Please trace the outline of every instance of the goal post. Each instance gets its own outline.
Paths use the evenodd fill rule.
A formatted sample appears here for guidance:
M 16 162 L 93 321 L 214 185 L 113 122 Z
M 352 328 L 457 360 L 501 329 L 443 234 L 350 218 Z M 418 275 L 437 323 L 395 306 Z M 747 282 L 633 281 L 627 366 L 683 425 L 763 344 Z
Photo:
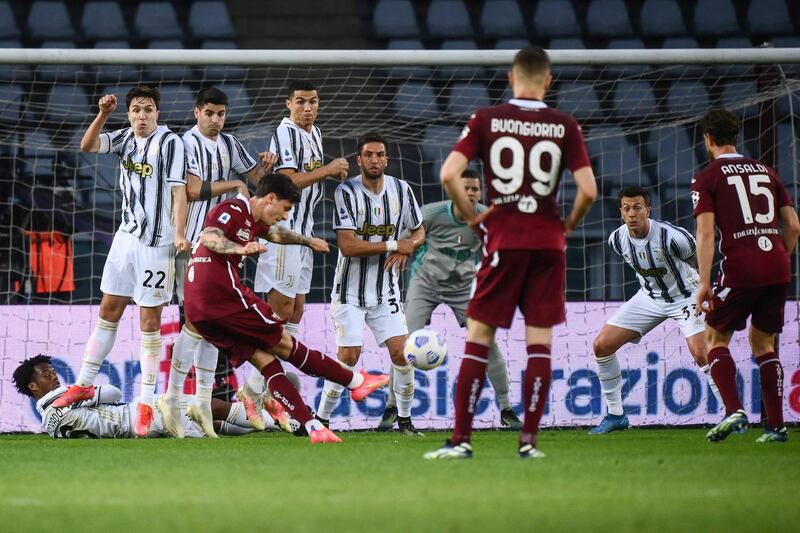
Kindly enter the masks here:
M 319 119 L 327 158 L 347 157 L 355 174 L 355 140 L 359 134 L 376 129 L 390 139 L 388 173 L 409 181 L 421 205 L 445 198 L 437 173 L 472 110 L 509 99 L 507 72 L 515 50 L 200 50 L 0 49 L 0 303 L 0 324 L 6 324 L 0 364 L 0 433 L 35 427 L 29 403 L 14 391 L 10 377 L 18 361 L 40 352 L 57 356 L 64 382 L 77 372 L 85 341 L 96 318 L 102 265 L 119 219 L 116 160 L 111 156 L 80 153 L 80 137 L 96 114 L 98 97 L 110 91 L 120 97 L 140 82 L 161 88 L 160 121 L 181 134 L 193 125 L 192 103 L 199 88 L 214 85 L 227 92 L 230 102 L 226 131 L 236 134 L 252 153 L 265 149 L 277 123 L 287 114 L 284 101 L 289 80 L 307 79 L 319 85 L 321 100 Z M 653 216 L 693 229 L 688 182 L 706 160 L 697 121 L 710 106 L 725 105 L 743 120 L 738 150 L 776 167 L 797 206 L 800 81 L 800 48 L 751 48 L 745 49 L 550 50 L 554 81 L 544 101 L 575 116 L 583 129 L 601 195 L 582 225 L 568 238 L 568 325 L 555 329 L 554 382 L 550 410 L 542 423 L 559 426 L 589 424 L 605 412 L 591 356 L 592 338 L 617 306 L 639 288 L 632 273 L 606 246 L 607 235 L 620 224 L 616 195 L 622 186 L 645 185 L 653 194 Z M 719 417 L 719 406 L 710 398 L 677 327 L 667 321 L 640 342 L 619 352 L 626 378 L 627 400 L 636 424 L 700 424 Z M 442 427 L 453 410 L 449 394 L 463 347 L 463 332 L 445 307 L 434 312 L 433 325 L 445 332 L 452 357 L 447 366 L 417 377 L 416 417 L 419 427 Z M 300 333 L 310 345 L 336 352 L 328 309 L 336 252 L 316 256 L 309 310 Z M 100 377 L 121 386 L 128 401 L 138 388 L 138 323 L 128 311 L 124 331 Z M 800 367 L 798 251 L 793 252 L 794 277 L 780 349 L 788 373 Z M 508 354 L 512 404 L 518 408 L 524 340 L 518 320 L 512 329 L 499 335 L 501 350 Z M 757 413 L 757 381 L 743 335 L 737 335 L 736 350 L 747 407 Z M 327 181 L 324 200 L 316 212 L 316 233 L 335 244 L 332 216 L 334 180 Z M 361 406 L 346 404 L 354 428 L 367 427 L 381 407 L 381 397 Z M 488 385 L 477 421 L 480 427 L 496 427 L 499 423 L 492 389 Z M 376 370 L 389 365 L 378 346 L 365 346 L 365 366 Z M 173 306 L 165 310 L 165 359 L 176 328 L 177 311 Z M 561 202 L 567 210 L 576 190 L 567 174 L 559 184 Z M 309 405 L 316 401 L 320 385 L 306 379 L 303 390 Z M 127 125 L 122 104 L 106 124 L 113 129 Z M 787 420 L 800 420 L 800 410 L 787 405 Z M 251 280 L 255 264 L 248 261 L 244 271 Z

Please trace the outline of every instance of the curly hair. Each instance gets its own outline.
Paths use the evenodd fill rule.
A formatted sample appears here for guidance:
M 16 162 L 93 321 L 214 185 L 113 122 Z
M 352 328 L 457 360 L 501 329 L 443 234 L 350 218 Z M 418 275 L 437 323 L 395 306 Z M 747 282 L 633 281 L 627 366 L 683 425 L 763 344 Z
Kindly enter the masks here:
M 32 382 L 35 371 L 35 367 L 40 364 L 51 364 L 52 358 L 49 356 L 40 354 L 22 361 L 21 363 L 13 373 L 13 382 L 19 393 L 33 398 L 33 393 L 29 390 L 28 385 Z

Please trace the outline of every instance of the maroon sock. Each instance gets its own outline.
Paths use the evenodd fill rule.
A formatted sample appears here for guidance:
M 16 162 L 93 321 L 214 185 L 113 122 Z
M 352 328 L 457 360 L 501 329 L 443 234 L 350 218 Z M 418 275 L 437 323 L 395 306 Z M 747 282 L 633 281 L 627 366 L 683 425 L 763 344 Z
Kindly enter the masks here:
M 739 395 L 736 382 L 736 367 L 728 347 L 718 347 L 710 350 L 707 357 L 712 378 L 716 384 L 725 405 L 726 416 L 742 408 L 742 404 Z
M 549 391 L 551 380 L 551 347 L 546 345 L 527 345 L 528 358 L 523 385 L 523 397 L 525 410 L 523 427 L 520 437 L 520 445 L 531 444 L 535 446 L 541 418 L 549 397 Z
M 297 390 L 288 379 L 285 374 L 281 363 L 276 359 L 262 368 L 261 373 L 265 378 L 267 388 L 275 399 L 279 401 L 286 409 L 293 418 L 304 425 L 313 418 L 311 413 Z
M 484 385 L 488 360 L 489 347 L 471 342 L 466 342 L 464 354 L 456 383 L 455 400 L 455 425 L 451 441 L 456 444 L 470 440 L 475 409 Z
M 776 353 L 771 352 L 758 359 L 761 385 L 761 392 L 767 416 L 769 427 L 776 429 L 781 429 L 784 425 L 783 412 L 783 370 L 779 359 Z
M 353 376 L 353 371 L 341 365 L 334 359 L 323 354 L 316 350 L 310 349 L 300 342 L 293 338 L 293 346 L 287 361 L 306 374 L 316 377 L 321 377 L 346 387 L 351 383 Z

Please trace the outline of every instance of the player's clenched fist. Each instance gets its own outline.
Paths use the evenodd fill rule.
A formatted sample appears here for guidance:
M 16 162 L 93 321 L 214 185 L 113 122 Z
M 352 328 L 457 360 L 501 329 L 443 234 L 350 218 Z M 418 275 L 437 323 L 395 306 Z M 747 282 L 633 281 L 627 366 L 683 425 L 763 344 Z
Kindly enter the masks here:
M 277 154 L 268 151 L 259 153 L 259 157 L 261 165 L 264 169 L 266 173 L 269 173 L 274 167 L 277 162 L 278 158 Z
M 241 255 L 248 255 L 246 256 L 254 255 L 258 255 L 267 251 L 267 247 L 262 244 L 258 242 L 250 242 L 243 246 L 242 249 Z
M 327 174 L 332 177 L 337 177 L 343 180 L 347 179 L 347 176 L 349 168 L 349 164 L 347 160 L 343 158 L 337 158 L 330 162 L 327 166 Z
M 117 99 L 115 95 L 111 94 L 107 94 L 100 98 L 99 103 L 99 108 L 101 112 L 108 115 L 114 112 L 117 106 Z

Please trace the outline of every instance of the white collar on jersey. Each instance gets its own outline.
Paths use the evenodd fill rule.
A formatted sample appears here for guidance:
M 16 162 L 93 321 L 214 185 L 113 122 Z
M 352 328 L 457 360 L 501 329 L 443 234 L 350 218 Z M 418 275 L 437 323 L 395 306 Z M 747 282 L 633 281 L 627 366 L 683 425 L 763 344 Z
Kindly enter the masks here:
M 539 100 L 531 100 L 525 99 L 513 98 L 509 100 L 509 104 L 515 105 L 521 107 L 533 109 L 542 109 L 548 107 L 545 103 Z
M 234 199 L 238 199 L 241 200 L 246 204 L 248 212 L 252 214 L 251 212 L 251 208 L 249 200 L 247 197 L 241 194 L 237 194 Z
M 717 158 L 717 159 L 724 158 L 740 158 L 744 157 L 740 154 L 736 153 L 726 153 L 724 154 L 720 154 Z
M 386 189 L 387 177 L 392 178 L 384 173 L 382 187 L 380 191 L 376 193 L 367 188 L 364 184 L 364 180 L 367 179 L 360 173 L 356 178 L 362 190 L 369 196 L 376 198 L 382 196 Z
M 312 131 L 310 132 L 306 131 L 304 128 L 297 124 L 288 117 L 284 117 L 281 122 L 281 125 L 285 124 L 293 127 L 304 134 L 310 136 L 312 135 L 314 126 L 312 124 Z
M 196 133 L 199 138 L 200 138 L 204 145 L 207 145 L 207 148 L 214 150 L 218 147 L 218 145 L 222 132 L 217 136 L 217 140 L 213 140 L 207 137 L 200 132 L 196 124 L 189 131 L 189 133 Z

